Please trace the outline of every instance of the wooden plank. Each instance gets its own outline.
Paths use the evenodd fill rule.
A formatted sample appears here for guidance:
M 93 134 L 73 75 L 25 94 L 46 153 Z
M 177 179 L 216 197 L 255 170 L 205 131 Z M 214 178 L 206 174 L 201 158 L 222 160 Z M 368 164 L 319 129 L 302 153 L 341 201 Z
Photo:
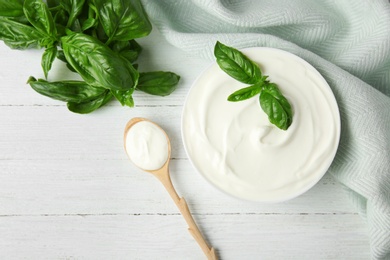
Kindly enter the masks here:
M 163 126 L 172 139 L 172 157 L 177 158 L 186 158 L 181 140 L 180 125 L 181 107 L 163 107 L 156 109 L 145 107 L 134 109 L 122 107 L 106 107 L 89 115 L 82 115 L 71 113 L 64 107 L 50 106 L 52 107 L 40 106 L 29 107 L 21 106 L 2 106 L 0 110 L 0 120 L 2 124 L 0 128 L 0 159 L 30 159 L 46 159 L 50 160 L 57 159 L 127 159 L 123 146 L 123 131 L 128 120 L 138 116 L 148 118 Z
M 203 255 L 195 242 L 186 230 L 185 221 L 178 215 L 131 215 L 99 215 L 85 216 L 81 215 L 63 216 L 9 217 L 0 217 L 0 243 L 1 247 L 0 254 L 1 259 L 86 259 L 203 259 Z M 359 259 L 369 259 L 369 252 L 366 230 L 361 226 L 357 216 L 339 215 L 244 215 L 219 214 L 217 215 L 195 216 L 207 240 L 216 248 L 221 259 Z
M 179 212 L 165 190 L 155 177 L 141 171 L 134 166 L 127 160 L 37 160 L 0 160 L 0 215 L 5 216 L 76 214 L 175 214 Z M 171 164 L 171 177 L 178 193 L 186 199 L 193 213 L 202 215 L 213 214 L 304 214 L 331 214 L 350 215 L 355 219 L 356 212 L 341 187 L 331 176 L 327 175 L 313 188 L 302 196 L 284 203 L 268 204 L 242 201 L 226 195 L 213 187 L 195 171 L 187 160 L 173 160 Z

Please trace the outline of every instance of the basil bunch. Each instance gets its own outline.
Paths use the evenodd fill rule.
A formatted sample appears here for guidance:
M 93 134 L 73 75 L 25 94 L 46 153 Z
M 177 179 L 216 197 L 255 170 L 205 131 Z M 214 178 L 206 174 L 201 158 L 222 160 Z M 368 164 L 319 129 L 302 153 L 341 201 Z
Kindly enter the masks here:
M 0 40 L 4 41 L 6 45 L 13 49 L 45 48 L 41 61 L 41 65 L 46 79 L 56 57 L 64 62 L 70 70 L 79 74 L 83 81 L 73 81 L 67 80 L 52 82 L 42 79 L 29 78 L 28 82 L 33 89 L 39 93 L 48 97 L 66 102 L 69 110 L 78 113 L 89 113 L 104 105 L 114 97 L 123 105 L 134 107 L 134 101 L 132 95 L 136 89 L 149 94 L 163 96 L 171 94 L 175 89 L 180 77 L 172 72 L 158 71 L 140 73 L 135 63 L 142 49 L 135 39 L 146 36 L 151 32 L 152 26 L 139 0 L 46 0 L 0 0 Z
M 267 80 L 268 76 L 263 76 L 259 67 L 256 63 L 251 60 L 241 52 L 236 49 L 217 42 L 215 46 L 214 53 L 220 68 L 230 76 L 239 81 L 246 84 L 250 84 L 250 86 L 240 89 L 229 95 L 228 100 L 233 102 L 242 101 L 253 97 L 259 94 L 260 106 L 267 115 L 271 123 L 283 130 L 287 130 L 292 123 L 292 109 L 290 104 L 280 91 L 276 84 L 272 83 Z

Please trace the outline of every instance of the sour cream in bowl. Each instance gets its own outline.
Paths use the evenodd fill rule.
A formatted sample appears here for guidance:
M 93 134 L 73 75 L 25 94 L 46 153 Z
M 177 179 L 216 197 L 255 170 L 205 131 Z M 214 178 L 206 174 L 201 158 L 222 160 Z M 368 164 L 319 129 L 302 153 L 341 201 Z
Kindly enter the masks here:
M 335 98 L 328 84 L 318 71 L 304 60 L 288 52 L 271 48 L 258 47 L 241 50 L 242 52 L 259 65 L 263 75 L 268 75 L 270 82 L 276 83 L 283 94 L 289 101 L 293 110 L 293 122 L 287 130 L 282 130 L 271 124 L 267 116 L 260 107 L 258 97 L 238 102 L 229 102 L 226 97 L 237 90 L 248 86 L 232 78 L 223 72 L 215 62 L 201 74 L 190 89 L 184 107 L 182 117 L 182 136 L 185 149 L 189 159 L 197 171 L 216 187 L 226 193 L 244 200 L 263 202 L 281 202 L 297 197 L 311 188 L 323 177 L 333 160 L 339 143 L 340 131 L 340 116 Z

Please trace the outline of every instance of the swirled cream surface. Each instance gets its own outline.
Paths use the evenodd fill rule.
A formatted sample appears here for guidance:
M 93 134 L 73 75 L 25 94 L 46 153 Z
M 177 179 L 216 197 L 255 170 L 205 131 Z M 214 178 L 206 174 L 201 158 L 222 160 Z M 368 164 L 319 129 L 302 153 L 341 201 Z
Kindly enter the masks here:
M 126 143 L 126 151 L 130 159 L 134 164 L 142 169 L 147 170 L 156 170 L 161 168 L 165 164 L 168 159 L 169 155 L 168 150 L 169 149 L 167 137 L 161 128 L 153 123 L 148 121 L 142 121 L 135 124 L 128 130 L 125 141 Z
M 259 104 L 258 96 L 244 101 L 236 102 L 227 102 L 227 97 L 235 91 L 248 85 L 243 84 L 230 77 L 215 64 L 210 67 L 196 80 L 189 93 L 184 107 L 182 121 L 182 133 L 184 145 L 189 158 L 193 165 L 204 177 L 221 190 L 238 198 L 255 201 L 276 202 L 287 200 L 302 194 L 316 184 L 326 172 L 334 158 L 339 143 L 340 127 L 340 118 L 337 104 L 331 89 L 321 75 L 308 63 L 295 55 L 277 49 L 267 48 L 250 48 L 243 51 L 249 58 L 258 63 L 263 75 L 268 75 L 271 82 L 276 83 L 293 108 L 293 122 L 286 132 L 271 124 Z

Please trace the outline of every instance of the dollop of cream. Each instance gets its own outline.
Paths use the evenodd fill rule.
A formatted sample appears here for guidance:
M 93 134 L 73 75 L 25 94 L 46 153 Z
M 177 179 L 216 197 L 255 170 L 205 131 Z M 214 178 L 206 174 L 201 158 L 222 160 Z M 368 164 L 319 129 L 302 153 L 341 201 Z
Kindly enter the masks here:
M 142 169 L 147 170 L 157 170 L 161 168 L 165 164 L 168 159 L 169 154 L 168 149 L 168 141 L 166 136 L 162 129 L 153 123 L 146 121 L 142 121 L 136 123 L 131 127 L 127 133 L 125 143 L 126 141 L 126 151 L 131 161 L 137 166 Z
M 241 102 L 228 102 L 227 97 L 236 90 L 248 86 L 231 78 L 215 64 L 206 70 L 196 81 L 189 92 L 183 112 L 182 125 L 182 135 L 187 154 L 197 170 L 213 184 L 220 189 L 236 197 L 254 201 L 277 202 L 295 197 L 312 187 L 325 173 L 333 160 L 338 146 L 340 131 L 340 120 L 337 103 L 329 86 L 320 74 L 309 64 L 297 56 L 280 50 L 268 48 L 253 48 L 242 51 L 259 65 L 264 75 L 268 75 L 270 81 L 276 83 L 293 107 L 293 123 L 286 132 L 271 124 L 260 106 L 258 96 Z

